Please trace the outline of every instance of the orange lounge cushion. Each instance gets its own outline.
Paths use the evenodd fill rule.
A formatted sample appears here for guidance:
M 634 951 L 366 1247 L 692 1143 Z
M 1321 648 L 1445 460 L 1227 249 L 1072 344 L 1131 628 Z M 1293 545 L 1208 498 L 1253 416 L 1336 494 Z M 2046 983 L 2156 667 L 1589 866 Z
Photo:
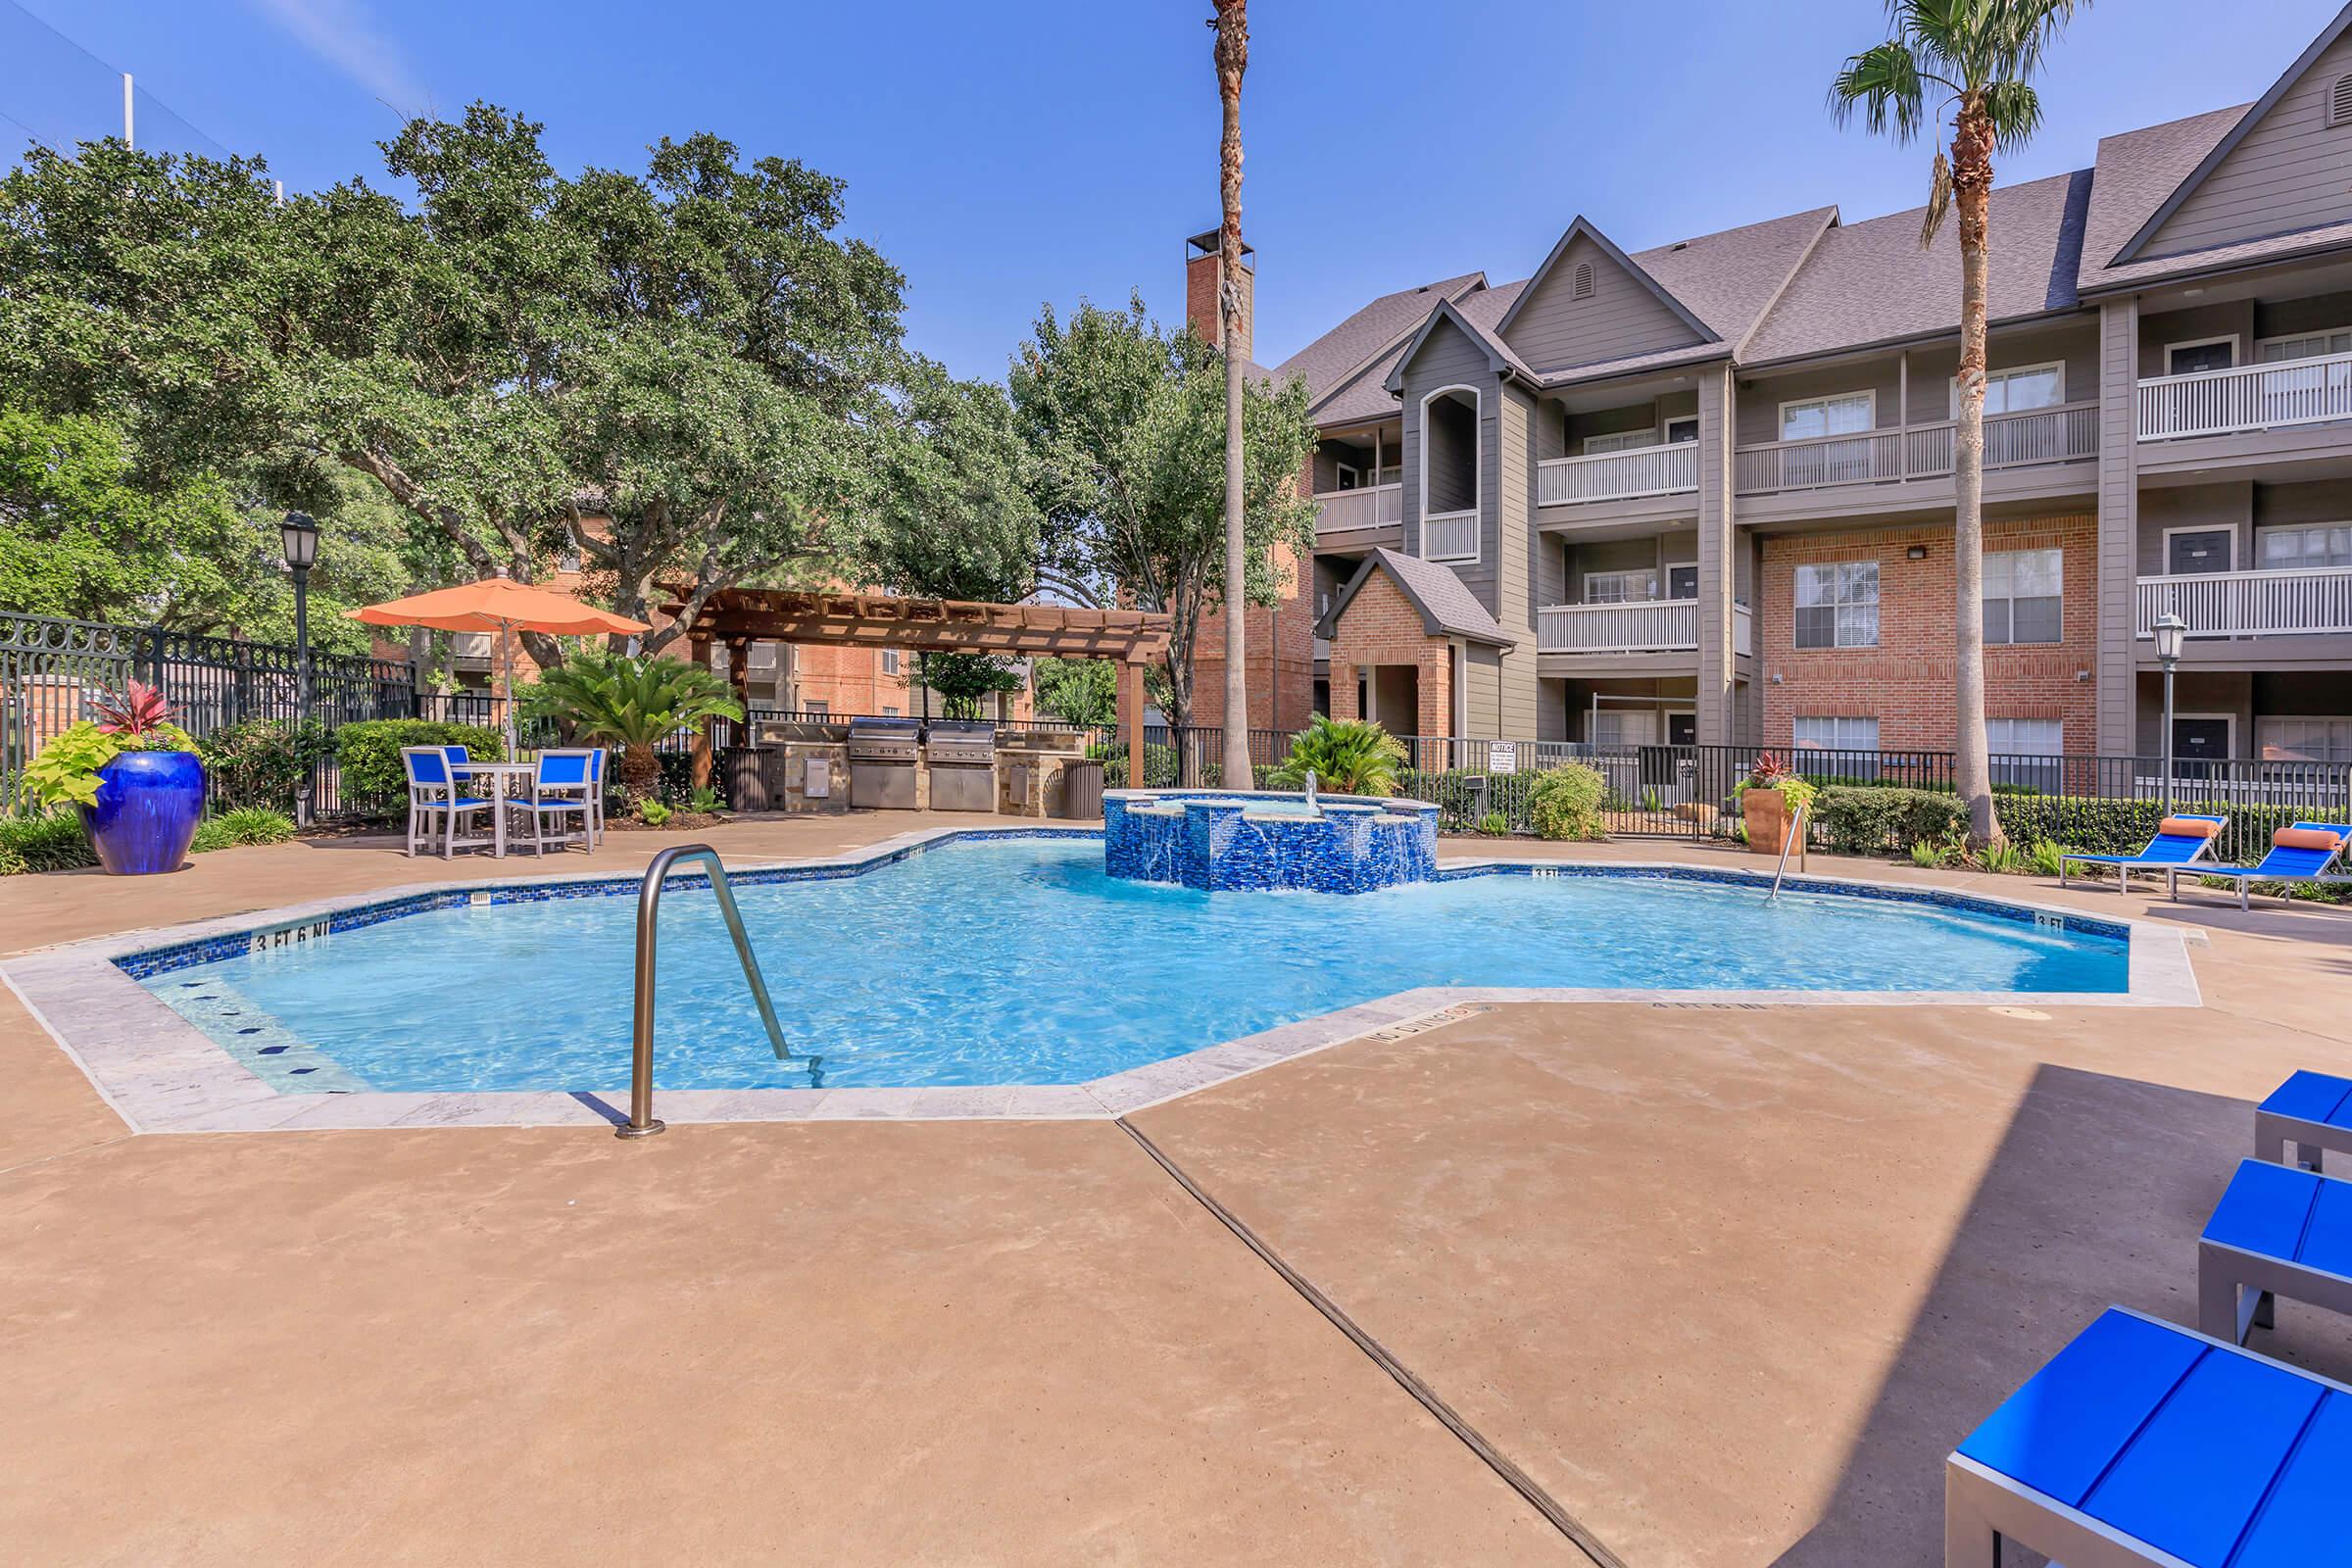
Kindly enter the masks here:
M 2196 818 L 2167 817 L 2160 822 L 2158 832 L 2163 835 L 2194 837 L 2210 839 L 2219 833 L 2222 824 L 2214 821 Z
M 2339 835 L 2323 829 L 2289 827 L 2277 830 L 2273 836 L 2273 846 L 2280 848 L 2298 848 L 2323 851 L 2334 850 L 2341 842 Z

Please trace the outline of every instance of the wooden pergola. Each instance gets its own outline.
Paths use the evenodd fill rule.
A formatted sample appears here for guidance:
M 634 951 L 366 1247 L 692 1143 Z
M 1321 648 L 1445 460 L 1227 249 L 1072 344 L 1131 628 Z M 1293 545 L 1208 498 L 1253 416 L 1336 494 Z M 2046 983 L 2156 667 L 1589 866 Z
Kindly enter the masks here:
M 682 623 L 696 662 L 709 667 L 712 645 L 725 644 L 738 700 L 748 709 L 748 644 L 757 641 L 899 649 L 915 652 L 1117 660 L 1131 771 L 1140 779 L 1144 750 L 1142 672 L 1148 664 L 1166 659 L 1172 620 L 1163 613 L 1119 609 L 1096 610 L 1046 604 L 1005 604 L 903 598 L 865 593 L 735 588 L 715 592 L 691 612 L 683 600 L 662 606 L 663 613 Z M 710 782 L 711 730 L 706 725 L 695 750 L 697 786 Z

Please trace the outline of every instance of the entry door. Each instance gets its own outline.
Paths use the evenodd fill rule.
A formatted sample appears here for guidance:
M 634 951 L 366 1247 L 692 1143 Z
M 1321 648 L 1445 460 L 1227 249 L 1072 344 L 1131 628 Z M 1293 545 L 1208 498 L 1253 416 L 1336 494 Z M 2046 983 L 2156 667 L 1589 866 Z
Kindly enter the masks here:
M 2231 570 L 2233 562 L 2233 537 L 2231 529 L 2178 530 L 2167 538 L 2167 572 L 2172 575 L 2213 574 Z
M 2231 722 L 2228 717 L 2176 717 L 2174 724 L 2174 754 L 2176 761 L 2176 777 L 2208 777 L 2215 771 L 2207 763 L 2227 759 L 2230 755 Z
M 1695 745 L 1695 714 L 1691 712 L 1671 712 L 1666 715 L 1667 725 L 1667 744 L 1677 747 L 1690 747 Z
M 1695 600 L 1698 596 L 1697 568 L 1695 564 L 1673 564 L 1666 569 L 1667 599 L 1672 600 Z

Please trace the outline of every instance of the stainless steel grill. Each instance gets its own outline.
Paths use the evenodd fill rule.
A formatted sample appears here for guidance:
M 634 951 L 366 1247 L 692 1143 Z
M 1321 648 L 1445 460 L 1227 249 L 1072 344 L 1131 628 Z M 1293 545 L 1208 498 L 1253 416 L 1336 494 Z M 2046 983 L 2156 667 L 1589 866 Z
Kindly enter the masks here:
M 910 718 L 859 717 L 851 720 L 847 742 L 850 761 L 851 804 L 854 808 L 912 809 L 916 805 L 916 766 L 919 738 L 918 724 Z
M 932 722 L 928 729 L 925 751 L 930 772 L 930 806 L 934 810 L 994 811 L 996 805 L 994 765 L 996 751 L 994 726 L 984 722 L 946 720 Z

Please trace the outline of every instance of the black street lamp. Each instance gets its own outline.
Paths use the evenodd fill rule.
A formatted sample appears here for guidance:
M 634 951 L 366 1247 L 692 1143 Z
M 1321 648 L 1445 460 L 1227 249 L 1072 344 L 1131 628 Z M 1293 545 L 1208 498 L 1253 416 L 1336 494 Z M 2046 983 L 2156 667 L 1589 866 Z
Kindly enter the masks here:
M 307 580 L 316 558 L 318 530 L 314 520 L 306 513 L 288 512 L 281 524 L 281 541 L 284 559 L 293 576 L 297 663 L 297 736 L 299 745 L 312 712 L 312 667 L 307 625 Z M 313 777 L 310 766 L 305 766 L 298 789 L 297 823 L 304 828 L 312 825 L 314 810 Z

